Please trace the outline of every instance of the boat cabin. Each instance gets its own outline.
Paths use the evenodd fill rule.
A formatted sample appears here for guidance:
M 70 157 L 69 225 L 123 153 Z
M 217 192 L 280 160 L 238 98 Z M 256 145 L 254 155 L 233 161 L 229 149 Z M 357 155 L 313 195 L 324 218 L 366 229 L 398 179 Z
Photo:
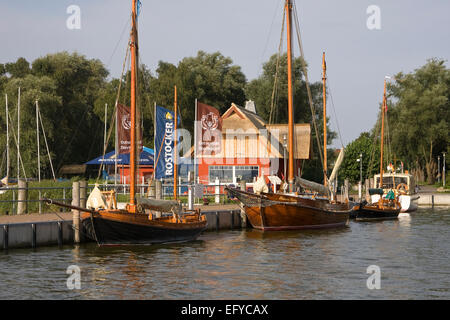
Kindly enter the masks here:
M 410 195 L 415 193 L 415 186 L 416 186 L 414 178 L 411 174 L 407 173 L 383 173 L 383 183 L 382 187 L 385 194 L 392 189 L 397 193 Z M 380 182 L 380 174 L 374 175 L 374 181 L 373 188 L 379 188 Z

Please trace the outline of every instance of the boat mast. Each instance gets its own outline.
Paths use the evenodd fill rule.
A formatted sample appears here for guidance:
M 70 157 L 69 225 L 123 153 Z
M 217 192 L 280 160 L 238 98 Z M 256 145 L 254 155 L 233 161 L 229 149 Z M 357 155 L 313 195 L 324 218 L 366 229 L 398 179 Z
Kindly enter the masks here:
M 323 52 L 323 63 L 322 61 L 323 75 L 322 79 L 323 81 L 323 119 L 324 141 L 324 162 L 323 166 L 324 174 L 324 184 L 326 187 L 327 183 L 327 132 L 326 121 L 327 123 L 326 114 L 326 67 L 325 56 L 325 52 Z
M 41 181 L 40 168 L 40 151 L 39 132 L 39 111 L 38 100 L 36 100 L 36 130 L 37 148 L 37 161 L 38 167 L 37 165 L 38 171 L 38 179 L 39 183 Z
M 384 138 L 384 117 L 386 106 L 386 78 L 384 81 L 384 90 L 382 107 L 381 114 L 382 118 L 381 133 L 381 143 L 380 162 L 380 181 L 379 188 L 382 188 L 383 184 L 383 158 Z
M 292 16 L 292 0 L 286 0 L 285 3 L 286 18 L 287 24 L 287 56 L 288 78 L 288 137 L 289 153 L 288 176 L 289 192 L 294 192 L 294 127 L 293 102 L 292 79 L 292 42 L 291 38 L 292 32 L 291 20 Z
M 174 151 L 173 149 L 174 155 L 174 187 L 173 185 L 174 191 L 174 199 L 177 200 L 177 181 L 178 177 L 177 170 L 177 88 L 175 85 L 174 90 L 174 123 L 175 121 L 174 128 Z
M 19 86 L 18 91 L 18 100 L 17 119 L 17 125 L 18 129 L 17 138 L 17 181 L 19 181 L 20 175 L 20 93 L 21 89 Z
M 9 181 L 9 171 L 10 163 L 9 144 L 9 118 L 8 103 L 8 99 L 7 94 L 5 94 L 6 106 L 6 158 L 7 156 L 6 165 L 6 185 L 8 185 Z
M 131 54 L 131 110 L 130 115 L 131 119 L 130 150 L 130 196 L 129 211 L 135 212 L 135 207 L 136 203 L 135 201 L 136 167 L 136 59 L 137 41 L 136 36 L 137 32 L 136 17 L 136 0 L 132 0 L 132 26 L 130 46 Z

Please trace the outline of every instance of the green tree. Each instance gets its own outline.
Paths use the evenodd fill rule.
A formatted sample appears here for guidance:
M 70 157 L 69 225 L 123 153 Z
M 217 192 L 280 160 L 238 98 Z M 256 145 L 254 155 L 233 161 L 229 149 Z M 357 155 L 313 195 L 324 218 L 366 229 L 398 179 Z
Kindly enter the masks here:
M 413 169 L 426 173 L 427 183 L 433 183 L 437 174 L 437 157 L 449 146 L 450 134 L 449 126 L 450 118 L 450 71 L 443 60 L 431 59 L 422 67 L 409 74 L 398 73 L 395 77 L 396 81 L 389 87 L 389 95 L 393 100 L 388 104 L 389 132 L 393 152 Z
M 95 59 L 88 60 L 85 56 L 75 53 L 61 52 L 36 59 L 32 65 L 32 73 L 38 77 L 47 76 L 54 80 L 57 86 L 56 93 L 61 99 L 61 105 L 55 116 L 58 118 L 58 134 L 61 140 L 54 151 L 58 155 L 57 168 L 64 164 L 77 163 L 82 163 L 101 153 L 103 149 L 103 117 L 99 118 L 95 111 L 94 106 L 100 92 L 106 85 L 106 79 L 108 72 L 100 61 Z
M 14 63 L 6 63 L 4 66 L 4 71 L 5 71 L 10 74 L 11 77 L 16 78 L 22 78 L 31 72 L 29 62 L 24 58 L 18 58 L 18 60 Z
M 150 84 L 150 94 L 149 99 L 154 101 L 159 105 L 168 107 L 173 106 L 174 98 L 174 85 L 177 85 L 178 101 L 182 118 L 182 126 L 191 131 L 193 131 L 195 99 L 218 108 L 221 113 L 228 109 L 233 102 L 242 106 L 245 101 L 245 95 L 244 88 L 246 83 L 246 79 L 239 66 L 233 65 L 232 59 L 217 52 L 211 54 L 199 51 L 196 57 L 188 57 L 179 62 L 178 66 L 168 63 L 160 61 L 156 73 L 156 77 L 152 78 Z
M 9 125 L 10 135 L 9 148 L 11 164 L 10 167 L 11 176 L 17 175 L 17 132 L 18 88 L 21 87 L 20 118 L 20 153 L 25 171 L 25 175 L 28 177 L 37 177 L 37 149 L 36 126 L 36 100 L 38 100 L 42 121 L 49 146 L 51 156 L 54 164 L 56 155 L 54 151 L 59 142 L 58 129 L 57 112 L 61 105 L 61 99 L 56 93 L 56 85 L 54 81 L 48 77 L 39 77 L 29 74 L 22 78 L 18 78 L 10 79 L 6 85 L 4 93 L 8 94 L 8 102 L 10 122 Z M 51 169 L 41 128 L 39 123 L 40 137 L 41 171 L 42 177 L 51 177 Z M 6 129 L 6 120 L 5 109 L 1 107 L 0 112 L 1 121 L 0 126 Z M 4 151 L 6 144 L 6 130 L 0 130 L 0 145 L 2 145 Z M 24 172 L 20 164 L 20 176 L 24 178 Z
M 339 171 L 339 177 L 347 178 L 352 183 L 357 183 L 360 179 L 360 163 L 356 160 L 360 158 L 360 154 L 362 154 L 362 169 L 363 183 L 366 178 L 371 178 L 375 174 L 379 173 L 380 169 L 379 167 L 380 159 L 380 147 L 379 143 L 374 143 L 374 136 L 367 132 L 362 132 L 359 137 L 347 145 L 345 148 L 343 161 Z

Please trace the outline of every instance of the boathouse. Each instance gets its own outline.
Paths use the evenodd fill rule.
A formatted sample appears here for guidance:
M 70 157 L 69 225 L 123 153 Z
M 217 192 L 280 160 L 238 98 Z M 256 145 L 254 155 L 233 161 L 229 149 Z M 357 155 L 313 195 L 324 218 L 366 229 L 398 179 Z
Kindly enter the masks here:
M 241 181 L 252 183 L 261 173 L 265 176 L 274 175 L 281 177 L 286 177 L 285 169 L 288 156 L 287 142 L 288 138 L 288 124 L 267 124 L 257 113 L 253 101 L 247 101 L 245 108 L 234 104 L 221 116 L 222 122 L 222 128 L 220 146 L 220 152 L 203 153 L 198 151 L 195 156 L 198 166 L 198 177 L 201 184 L 214 184 L 217 178 L 223 184 L 237 184 Z M 295 124 L 294 152 L 295 174 L 299 173 L 301 169 L 301 160 L 310 159 L 311 147 L 311 129 L 309 124 Z M 190 153 L 194 155 L 193 148 Z

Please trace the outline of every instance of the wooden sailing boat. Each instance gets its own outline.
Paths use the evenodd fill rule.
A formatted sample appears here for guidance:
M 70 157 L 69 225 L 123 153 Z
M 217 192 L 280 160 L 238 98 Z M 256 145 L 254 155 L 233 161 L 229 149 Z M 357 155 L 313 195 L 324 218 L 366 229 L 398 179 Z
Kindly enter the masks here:
M 264 231 L 275 230 L 309 229 L 343 227 L 348 225 L 349 215 L 354 209 L 354 205 L 348 202 L 340 203 L 331 200 L 327 197 L 320 197 L 313 195 L 296 195 L 293 193 L 295 184 L 294 177 L 294 126 L 293 103 L 292 76 L 291 35 L 292 0 L 285 0 L 285 6 L 287 27 L 288 73 L 288 135 L 289 157 L 288 181 L 290 194 L 268 193 L 251 193 L 231 188 L 225 188 L 230 194 L 238 199 L 243 203 L 246 214 L 253 227 Z M 329 194 L 329 188 L 325 186 L 297 178 L 297 184 L 306 184 L 311 187 L 316 187 L 322 191 L 322 194 Z M 324 170 L 324 180 L 327 181 L 326 170 Z
M 87 234 L 101 245 L 114 244 L 147 244 L 194 240 L 206 229 L 207 222 L 205 216 L 198 211 L 183 211 L 181 204 L 177 201 L 154 200 L 135 197 L 136 177 L 136 78 L 137 68 L 136 64 L 137 46 L 136 0 L 132 0 L 132 28 L 130 45 L 131 53 L 131 128 L 130 161 L 130 200 L 125 209 L 117 209 L 114 191 L 101 193 L 97 188 L 90 195 L 91 202 L 98 202 L 94 206 L 100 209 L 89 209 L 66 205 L 47 199 L 47 202 L 82 211 L 81 222 Z M 170 215 L 159 215 L 160 212 L 170 213 Z M 97 192 L 97 196 L 93 193 Z M 88 198 L 88 206 L 90 201 Z
M 384 120 L 386 109 L 387 104 L 386 93 L 386 78 L 384 81 L 384 88 L 383 101 L 381 109 L 382 124 L 381 125 L 381 141 L 380 164 L 380 170 L 379 189 L 370 189 L 369 191 L 371 195 L 379 194 L 379 200 L 376 202 L 368 204 L 362 202 L 359 209 L 356 213 L 356 221 L 369 220 L 373 220 L 396 219 L 401 209 L 401 205 L 398 201 L 398 198 L 394 196 L 394 198 L 390 200 L 383 198 L 383 160 L 384 138 Z

